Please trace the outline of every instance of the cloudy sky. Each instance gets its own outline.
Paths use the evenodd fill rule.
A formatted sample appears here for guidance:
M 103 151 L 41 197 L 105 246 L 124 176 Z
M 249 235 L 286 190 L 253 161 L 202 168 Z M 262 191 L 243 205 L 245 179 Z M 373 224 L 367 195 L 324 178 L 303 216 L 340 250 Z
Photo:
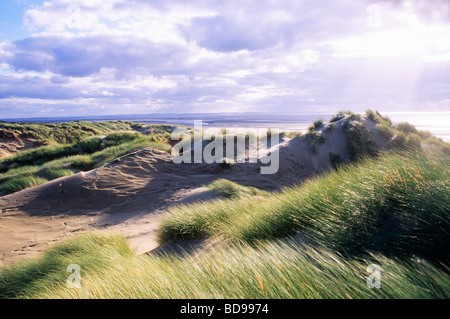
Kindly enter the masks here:
M 359 0 L 306 0 L 288 1 L 278 0 L 238 1 L 194 0 L 190 1 L 174 0 L 2 0 L 0 4 L 0 118 L 30 117 L 196 112 L 333 112 L 344 109 L 362 111 L 370 107 L 382 111 L 450 111 L 450 0 L 371 1 Z

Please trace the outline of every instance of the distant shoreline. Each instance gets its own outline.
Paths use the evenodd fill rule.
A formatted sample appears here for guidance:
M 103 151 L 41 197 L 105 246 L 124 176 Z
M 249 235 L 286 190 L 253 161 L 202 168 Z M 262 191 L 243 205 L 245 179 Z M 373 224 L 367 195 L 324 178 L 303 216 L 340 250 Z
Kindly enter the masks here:
M 145 114 L 90 116 L 68 117 L 17 118 L 1 119 L 1 121 L 12 122 L 60 123 L 74 121 L 126 121 L 157 124 L 173 124 L 193 127 L 193 120 L 202 120 L 205 127 L 243 127 L 247 128 L 252 127 L 279 128 L 280 130 L 291 131 L 295 130 L 302 131 L 306 131 L 313 121 L 321 118 L 326 121 L 335 113 L 310 112 L 312 113 L 305 113 L 277 114 L 269 113 L 186 113 L 182 114 L 166 113 Z M 395 123 L 406 121 L 414 125 L 420 130 L 430 131 L 434 135 L 450 143 L 450 112 L 383 112 L 382 114 L 388 116 Z

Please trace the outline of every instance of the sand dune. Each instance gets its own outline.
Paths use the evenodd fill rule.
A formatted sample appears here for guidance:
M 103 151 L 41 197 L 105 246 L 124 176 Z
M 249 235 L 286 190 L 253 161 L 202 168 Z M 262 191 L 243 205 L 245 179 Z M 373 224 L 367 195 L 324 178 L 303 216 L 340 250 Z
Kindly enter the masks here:
M 280 166 L 278 172 L 272 175 L 261 175 L 259 169 L 259 164 L 235 164 L 229 169 L 220 168 L 218 164 L 177 164 L 173 162 L 170 154 L 150 148 L 143 149 L 119 158 L 110 163 L 91 171 L 57 179 L 42 185 L 0 197 L 0 266 L 10 264 L 24 257 L 34 256 L 52 244 L 81 231 L 92 229 L 106 229 L 126 235 L 138 253 L 144 253 L 157 247 L 156 230 L 168 207 L 176 204 L 211 199 L 217 196 L 203 185 L 219 178 L 224 178 L 243 185 L 252 186 L 267 190 L 278 190 L 330 169 L 329 152 L 337 153 L 344 161 L 348 161 L 346 140 L 339 122 L 336 129 L 322 133 L 326 138 L 324 143 L 313 152 L 308 141 L 303 138 L 283 139 L 278 146 L 280 153 Z
M 20 151 L 21 151 L 41 146 L 43 143 L 33 138 L 29 137 L 25 134 L 18 134 L 6 131 L 7 130 L 0 130 L 0 158 L 9 156 Z

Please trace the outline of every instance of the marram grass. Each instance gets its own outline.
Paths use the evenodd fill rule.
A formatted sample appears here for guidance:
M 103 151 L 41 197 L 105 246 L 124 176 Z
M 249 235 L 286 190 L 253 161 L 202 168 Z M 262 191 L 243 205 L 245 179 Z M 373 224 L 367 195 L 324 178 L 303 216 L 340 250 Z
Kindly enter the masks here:
M 223 199 L 175 208 L 163 225 L 160 234 L 167 234 L 167 240 L 211 235 L 228 239 L 211 249 L 198 254 L 163 256 L 135 255 L 123 237 L 100 232 L 90 233 L 72 238 L 50 248 L 41 258 L 23 262 L 11 267 L 0 270 L 0 297 L 7 298 L 284 298 L 450 298 L 450 288 L 447 245 L 448 241 L 449 183 L 448 158 L 429 158 L 423 154 L 392 155 L 348 166 L 284 191 L 257 198 L 251 195 L 235 199 Z M 81 272 L 81 288 L 67 287 L 67 267 L 73 264 L 79 265 Z M 381 268 L 380 288 L 368 288 L 367 281 L 370 275 L 367 269 L 372 264 Z M 294 233 L 300 234 L 300 244 L 285 238 Z
M 100 233 L 92 233 L 71 239 L 50 248 L 42 258 L 17 265 L 0 271 L 0 297 L 5 298 L 247 298 L 389 298 L 448 298 L 450 290 L 447 273 L 422 260 L 399 261 L 378 255 L 372 255 L 365 259 L 349 259 L 328 250 L 295 245 L 292 241 L 259 243 L 253 246 L 243 243 L 235 243 L 229 246 L 218 247 L 207 253 L 188 256 L 137 256 L 130 250 L 125 239 L 120 236 Z M 67 267 L 70 263 L 80 265 L 80 288 L 67 287 Z M 370 274 L 366 269 L 371 263 L 381 267 L 380 288 L 368 288 L 367 283 Z
M 0 193 L 2 192 L 6 193 L 6 194 L 15 192 L 25 188 L 27 188 L 39 185 L 44 183 L 48 181 L 47 179 L 41 177 L 30 175 L 23 175 L 25 176 L 15 177 L 10 179 L 0 185 Z
M 249 186 L 243 186 L 225 179 L 218 179 L 213 182 L 205 186 L 214 191 L 219 195 L 226 198 L 230 198 L 235 199 L 247 196 L 263 196 L 268 195 L 268 193 L 257 188 Z
M 375 251 L 394 256 L 409 256 L 413 254 L 448 261 L 449 257 L 447 244 L 450 240 L 450 224 L 449 220 L 450 204 L 450 158 L 430 158 L 420 152 L 416 154 L 385 155 L 377 159 L 368 159 L 361 163 L 343 167 L 338 170 L 312 179 L 298 186 L 255 200 L 249 197 L 232 200 L 217 200 L 174 207 L 162 224 L 159 231 L 159 238 L 162 243 L 171 240 L 196 238 L 206 236 L 223 236 L 232 240 L 242 240 L 250 243 L 259 240 L 273 239 L 287 236 L 300 231 L 310 240 L 322 243 L 334 250 L 352 254 L 368 251 Z
M 99 137 L 91 137 L 72 144 L 53 144 L 25 151 L 20 152 L 3 160 L 0 164 L 3 168 L 3 172 L 0 175 L 0 192 L 8 193 L 12 193 L 29 187 L 38 185 L 63 176 L 68 176 L 78 171 L 87 171 L 93 169 L 111 161 L 121 156 L 146 147 L 150 147 L 168 152 L 170 151 L 170 145 L 163 141 L 155 141 L 154 137 L 131 133 L 113 133 L 106 136 L 104 140 Z

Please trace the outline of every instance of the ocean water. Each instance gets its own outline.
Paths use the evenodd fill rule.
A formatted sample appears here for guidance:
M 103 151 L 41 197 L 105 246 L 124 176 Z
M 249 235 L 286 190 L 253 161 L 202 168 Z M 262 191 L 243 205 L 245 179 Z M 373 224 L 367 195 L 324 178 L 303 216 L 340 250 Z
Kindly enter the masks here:
M 393 112 L 391 113 L 383 113 L 387 116 L 395 123 L 402 122 L 408 122 L 416 126 L 416 128 L 420 130 L 429 131 L 434 135 L 442 139 L 447 142 L 450 142 L 450 112 Z
M 58 118 L 47 118 L 7 119 L 7 121 L 26 121 L 58 123 L 76 120 L 97 121 L 122 120 L 137 122 L 159 124 L 175 124 L 193 127 L 195 120 L 202 120 L 203 127 L 226 127 L 235 128 L 239 127 L 248 128 L 277 128 L 281 131 L 288 131 L 297 130 L 305 132 L 310 125 L 317 119 L 322 119 L 327 122 L 334 113 L 313 113 L 291 114 L 244 113 L 234 114 L 226 113 L 199 113 L 195 114 L 167 114 L 133 115 L 97 116 L 90 116 Z M 450 143 L 450 112 L 387 112 L 381 114 L 387 116 L 395 123 L 406 121 L 414 125 L 420 130 L 430 131 L 434 135 Z

